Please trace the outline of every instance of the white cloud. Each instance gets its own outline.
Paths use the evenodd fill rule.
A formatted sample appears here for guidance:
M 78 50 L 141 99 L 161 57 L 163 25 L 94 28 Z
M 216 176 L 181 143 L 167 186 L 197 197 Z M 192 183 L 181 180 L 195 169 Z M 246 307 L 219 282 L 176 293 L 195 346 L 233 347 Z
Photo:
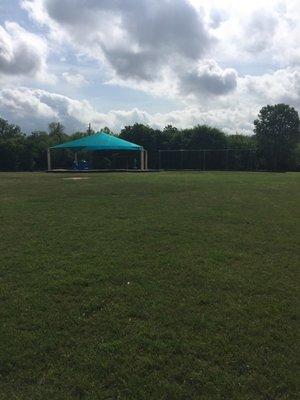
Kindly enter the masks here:
M 0 113 L 14 122 L 18 122 L 27 129 L 44 126 L 53 119 L 60 120 L 71 130 L 82 129 L 91 121 L 97 128 L 106 125 L 117 131 L 125 124 L 141 122 L 160 127 L 169 123 L 182 127 L 205 123 L 222 128 L 228 132 L 241 131 L 251 133 L 253 120 L 262 105 L 284 102 L 300 108 L 299 78 L 300 70 L 300 9 L 298 0 L 255 0 L 248 2 L 232 0 L 46 0 L 22 0 L 23 5 L 42 32 L 42 36 L 30 34 L 17 24 L 7 23 L 0 32 L 0 81 L 5 84 L 8 75 L 16 80 L 15 85 L 21 85 L 16 78 L 20 75 L 41 78 L 47 75 L 46 60 L 50 50 L 52 62 L 62 78 L 53 90 L 59 92 L 68 89 L 66 83 L 79 92 L 81 87 L 87 84 L 83 68 L 92 61 L 94 66 L 99 63 L 99 81 L 145 92 L 155 96 L 168 97 L 176 104 L 173 111 L 166 113 L 150 113 L 140 110 L 138 106 L 130 110 L 116 110 L 106 113 L 100 113 L 87 101 L 78 100 L 43 90 L 14 87 L 3 89 L 0 96 Z M 18 62 L 20 53 L 25 55 L 23 65 Z M 38 86 L 38 82 L 28 83 L 23 80 L 22 84 Z M 66 67 L 59 66 L 63 56 Z M 96 88 L 90 89 L 94 98 Z M 109 88 L 105 88 L 105 92 L 109 97 Z M 95 96 L 101 98 L 101 92 Z
M 0 115 L 21 126 L 27 130 L 44 127 L 53 120 L 59 120 L 71 130 L 83 129 L 91 121 L 96 128 L 108 126 L 118 132 L 124 125 L 139 122 L 159 127 L 163 127 L 168 124 L 172 124 L 182 128 L 199 124 L 207 124 L 221 128 L 228 132 L 234 132 L 239 131 L 251 134 L 253 121 L 259 110 L 264 105 L 284 102 L 300 109 L 300 70 L 295 67 L 290 67 L 260 76 L 247 76 L 238 78 L 236 90 L 227 96 L 222 96 L 217 99 L 207 97 L 205 103 L 200 106 L 196 100 L 191 104 L 186 101 L 186 106 L 180 109 L 165 113 L 156 112 L 151 114 L 136 107 L 130 110 L 113 110 L 107 113 L 101 113 L 91 105 L 89 101 L 72 99 L 66 96 L 41 90 L 22 87 L 18 88 L 5 88 L 0 91 Z
M 273 74 L 269 73 L 261 76 L 247 76 L 241 80 L 241 90 L 246 94 L 248 99 L 252 97 L 252 101 L 271 104 L 283 102 L 291 105 L 297 108 L 300 108 L 300 68 L 296 67 L 287 67 L 289 68 L 277 70 Z
M 82 112 L 88 113 L 88 104 L 70 99 L 64 96 L 37 89 L 31 89 L 22 87 L 16 88 L 5 88 L 0 91 L 0 116 L 7 119 L 12 122 L 18 124 L 27 131 L 38 129 L 45 129 L 50 121 L 62 121 L 72 129 L 81 124 L 80 119 L 82 116 Z
M 251 134 L 252 130 L 252 123 L 259 110 L 254 107 L 250 110 L 244 105 L 233 107 L 229 109 L 220 106 L 214 110 L 206 109 L 196 106 L 188 107 L 166 113 L 149 113 L 136 108 L 129 110 L 113 110 L 107 113 L 100 113 L 86 100 L 75 100 L 65 96 L 41 90 L 25 88 L 8 88 L 0 90 L 0 116 L 7 119 L 12 122 L 20 125 L 27 132 L 37 129 L 46 129 L 47 125 L 52 121 L 60 121 L 66 126 L 68 131 L 72 132 L 81 129 L 85 129 L 88 123 L 92 122 L 94 129 L 98 129 L 104 126 L 108 126 L 116 132 L 126 125 L 137 123 L 143 123 L 162 128 L 166 125 L 171 124 L 181 128 L 191 127 L 197 124 L 206 124 L 218 127 L 229 133 L 239 132 Z
M 156 92 L 163 79 L 170 85 L 173 78 L 180 80 L 182 68 L 193 70 L 213 44 L 215 40 L 204 20 L 203 16 L 192 6 L 188 0 L 141 0 L 137 1 L 127 0 L 107 0 L 103 1 L 91 0 L 83 2 L 82 0 L 24 0 L 23 5 L 33 18 L 46 25 L 55 37 L 63 38 L 74 46 L 78 54 L 85 54 L 106 65 L 110 75 L 110 80 L 126 86 L 138 87 L 145 91 Z
M 266 12 L 266 10 L 261 9 L 255 11 L 250 17 L 246 24 L 245 29 L 245 42 L 244 46 L 245 50 L 249 52 L 254 54 L 254 55 L 266 50 L 274 45 L 274 37 L 279 20 L 277 15 L 274 12 L 274 14 Z
M 179 93 L 175 86 L 185 88 L 187 93 L 205 91 L 215 96 L 227 94 L 234 89 L 236 77 L 233 70 L 239 71 L 241 65 L 244 71 L 247 65 L 249 72 L 258 65 L 268 64 L 277 62 L 283 67 L 300 62 L 300 53 L 299 40 L 300 32 L 298 0 L 266 0 L 247 2 L 232 0 L 142 0 L 137 1 L 127 0 L 23 0 L 23 6 L 36 21 L 47 26 L 50 30 L 52 37 L 72 44 L 77 54 L 84 54 L 106 65 L 110 77 L 107 81 L 161 95 L 161 87 L 168 87 L 172 90 L 162 90 L 173 96 Z M 201 76 L 198 80 L 197 66 L 204 63 L 204 59 L 209 57 L 215 65 L 213 73 L 200 72 Z M 216 70 L 225 64 L 221 71 Z M 191 88 L 192 82 L 196 87 Z
M 80 87 L 84 86 L 88 84 L 88 82 L 85 77 L 81 74 L 77 72 L 75 72 L 69 71 L 71 72 L 66 72 L 62 73 L 63 80 L 68 84 L 72 86 L 73 87 Z
M 237 83 L 237 72 L 233 69 L 228 69 L 230 68 L 223 69 L 213 60 L 206 60 L 199 63 L 197 67 L 192 71 L 184 74 L 181 78 L 181 92 L 188 95 L 191 94 L 202 97 L 209 95 L 225 95 L 236 89 Z
M 268 69 L 271 65 L 285 67 L 300 63 L 300 48 L 299 44 L 300 28 L 300 13 L 299 0 L 269 0 L 251 1 L 223 0 L 215 0 L 211 2 L 208 0 L 203 0 L 207 11 L 214 5 L 218 10 L 225 8 L 227 17 L 213 32 L 218 39 L 218 44 L 213 50 L 213 55 L 219 62 L 221 60 L 238 68 L 240 66 L 248 66 L 249 74 L 254 66 L 261 65 L 267 65 Z M 200 1 L 195 0 L 197 4 Z
M 6 22 L 3 28 L 0 24 L 0 75 L 5 76 L 25 76 L 34 77 L 41 81 L 48 82 L 54 82 L 54 77 L 47 73 L 46 60 L 48 51 L 46 41 L 39 36 L 31 33 L 24 29 L 18 24 L 14 22 Z

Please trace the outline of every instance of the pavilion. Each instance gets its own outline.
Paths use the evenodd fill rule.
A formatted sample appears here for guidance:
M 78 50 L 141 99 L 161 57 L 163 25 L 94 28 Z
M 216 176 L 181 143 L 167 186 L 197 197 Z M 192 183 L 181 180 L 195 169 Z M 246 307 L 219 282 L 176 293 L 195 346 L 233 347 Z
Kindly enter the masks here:
M 77 163 L 77 152 L 82 150 L 87 151 L 94 151 L 117 152 L 130 152 L 135 151 L 140 153 L 140 170 L 148 170 L 148 158 L 147 151 L 143 147 L 104 132 L 96 132 L 98 133 L 89 136 L 85 136 L 79 139 L 60 144 L 52 147 L 47 150 L 48 171 L 52 171 L 51 164 L 51 150 L 62 149 L 69 149 L 75 152 L 74 158 Z

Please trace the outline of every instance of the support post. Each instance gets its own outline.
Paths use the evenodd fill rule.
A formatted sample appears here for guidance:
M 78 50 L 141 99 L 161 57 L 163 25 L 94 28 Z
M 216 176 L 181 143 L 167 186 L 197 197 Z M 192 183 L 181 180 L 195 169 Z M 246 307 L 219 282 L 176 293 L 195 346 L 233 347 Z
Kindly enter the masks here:
M 230 150 L 226 149 L 226 170 L 230 169 L 229 168 L 229 151 Z
M 181 152 L 181 170 L 183 170 L 183 158 L 184 150 L 179 151 Z
M 159 157 L 158 164 L 158 168 L 160 171 L 161 167 L 161 150 L 159 150 L 158 153 L 158 159 Z
M 74 157 L 75 163 L 78 164 L 78 156 L 77 152 L 75 152 Z
M 203 170 L 206 170 L 206 150 L 203 150 Z
M 144 169 L 147 170 L 148 170 L 148 153 L 145 149 L 145 154 Z
M 141 156 L 140 169 L 143 170 L 144 170 L 144 149 L 142 149 L 141 152 Z
M 48 148 L 47 151 L 47 165 L 48 171 L 51 171 L 51 155 L 50 148 Z

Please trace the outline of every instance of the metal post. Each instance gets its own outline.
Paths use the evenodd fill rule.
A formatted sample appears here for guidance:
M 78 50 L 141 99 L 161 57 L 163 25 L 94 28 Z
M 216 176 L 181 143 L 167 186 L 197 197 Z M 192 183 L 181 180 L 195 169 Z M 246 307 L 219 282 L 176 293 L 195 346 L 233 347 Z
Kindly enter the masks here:
M 161 150 L 158 151 L 159 155 L 158 153 L 159 157 L 158 168 L 160 171 L 161 167 Z
M 145 149 L 145 156 L 144 169 L 147 170 L 148 170 L 148 153 Z
M 78 162 L 78 155 L 76 151 L 75 153 L 74 158 L 76 165 Z
M 229 151 L 227 148 L 226 153 L 226 170 L 230 169 L 228 167 L 229 155 Z
M 144 170 L 144 149 L 142 149 L 141 152 L 141 156 L 140 169 L 143 170 Z
M 51 155 L 50 148 L 48 148 L 47 151 L 47 165 L 48 171 L 51 171 Z
M 183 171 L 183 150 L 181 150 L 181 168 Z

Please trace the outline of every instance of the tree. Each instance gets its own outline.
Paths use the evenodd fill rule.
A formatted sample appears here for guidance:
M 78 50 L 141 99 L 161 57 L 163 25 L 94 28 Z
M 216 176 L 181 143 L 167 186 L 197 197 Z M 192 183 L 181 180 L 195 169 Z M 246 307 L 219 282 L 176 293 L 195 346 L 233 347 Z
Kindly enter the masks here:
M 143 147 L 149 151 L 152 151 L 156 150 L 156 139 L 154 130 L 148 126 L 141 124 L 136 123 L 132 126 L 125 126 L 121 131 L 119 137 L 125 140 L 127 140 L 137 144 Z
M 269 105 L 262 108 L 259 113 L 258 118 L 254 122 L 254 130 L 256 137 L 258 148 L 258 153 L 262 160 L 264 167 L 271 170 L 285 170 L 291 168 L 293 153 L 300 139 L 300 130 L 299 132 L 300 122 L 298 112 L 291 106 L 284 104 L 277 104 L 272 106 Z
M 102 132 L 113 135 L 113 132 L 111 131 L 109 127 L 106 126 L 100 130 Z
M 236 135 L 229 135 L 226 137 L 227 143 L 227 148 L 230 149 L 244 149 L 255 150 L 256 143 L 255 138 L 254 136 L 249 136 L 238 134 L 234 134 Z
M 201 150 L 212 149 L 222 149 L 226 148 L 226 138 L 225 134 L 221 130 L 204 125 L 198 125 L 193 128 L 183 130 L 182 133 L 184 138 L 183 142 L 184 144 L 183 148 L 191 150 L 197 149 Z
M 59 122 L 53 122 L 49 124 L 49 136 L 54 139 L 55 142 L 58 143 L 63 143 L 66 135 L 65 132 L 65 127 Z
M 47 169 L 47 161 L 46 152 L 48 148 L 52 146 L 53 142 L 53 138 L 48 135 L 47 132 L 41 131 L 34 131 L 30 135 L 26 137 L 25 149 L 25 153 L 23 157 L 22 164 L 23 169 L 30 170 L 43 170 Z
M 10 124 L 4 119 L 0 118 L 0 170 L 12 171 L 16 171 L 22 168 L 22 160 L 24 155 L 25 149 L 25 136 L 17 125 Z
M 298 171 L 300 171 L 300 142 L 299 142 L 293 151 L 292 156 L 292 169 Z
M 1 118 L 0 119 L 0 138 L 3 139 L 9 139 L 22 137 L 26 136 L 21 132 L 21 128 L 19 126 L 12 124 L 10 124 L 5 120 Z

